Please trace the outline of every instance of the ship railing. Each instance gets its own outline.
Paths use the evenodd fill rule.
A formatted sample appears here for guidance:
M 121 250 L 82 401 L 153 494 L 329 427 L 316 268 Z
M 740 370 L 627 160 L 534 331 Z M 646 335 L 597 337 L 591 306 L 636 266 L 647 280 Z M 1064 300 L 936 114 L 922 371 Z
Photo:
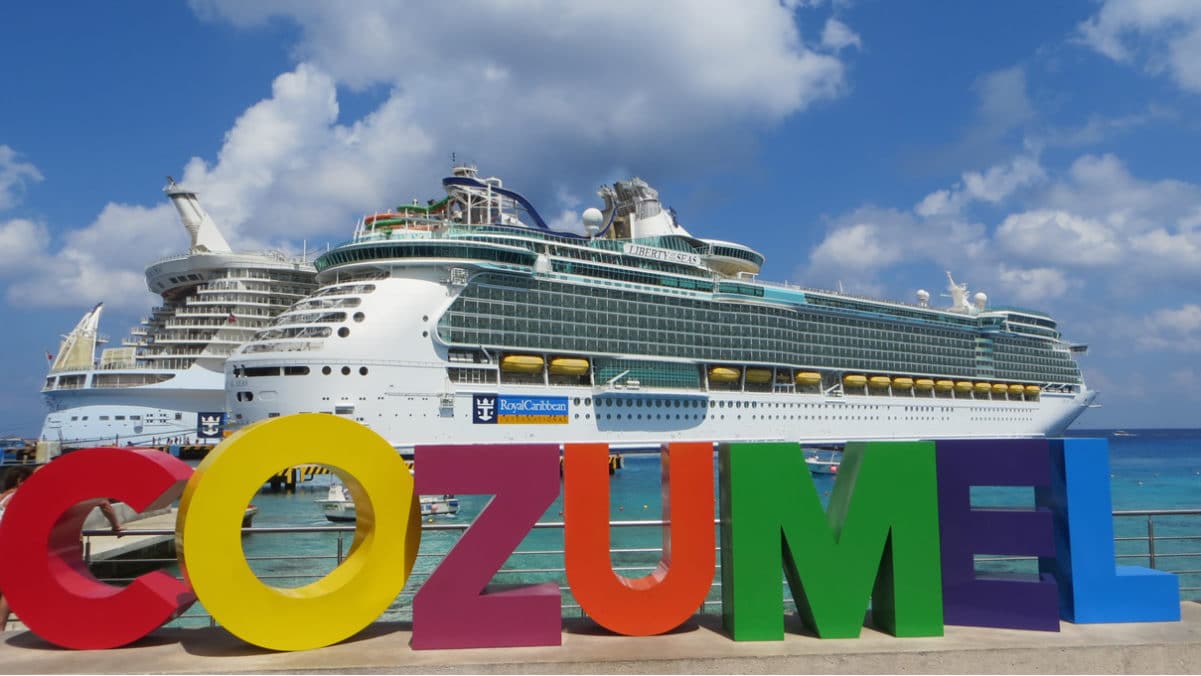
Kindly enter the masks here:
M 1176 510 L 1123 510 L 1114 512 L 1116 562 L 1120 565 L 1135 565 L 1171 572 L 1179 576 L 1181 600 L 1201 600 L 1201 509 Z M 244 527 L 244 551 L 250 552 L 247 561 L 263 584 L 280 587 L 294 587 L 320 579 L 347 558 L 354 535 L 354 525 Z M 563 522 L 539 522 L 493 579 L 500 584 L 553 582 L 561 589 L 564 617 L 584 615 L 567 584 L 564 563 Z M 609 550 L 615 573 L 634 578 L 649 574 L 658 565 L 661 554 L 663 520 L 625 520 L 609 522 L 614 541 L 622 544 Z M 412 574 L 383 619 L 394 620 L 411 619 L 412 597 L 471 523 L 423 523 L 423 537 Z M 120 586 L 148 569 L 163 569 L 181 579 L 176 558 L 161 556 L 88 561 L 99 579 Z M 1029 557 L 977 556 L 977 570 L 1037 574 L 1037 559 Z M 708 596 L 698 612 L 708 614 L 721 614 L 721 556 L 715 551 L 716 572 Z M 212 626 L 216 622 L 197 605 L 172 622 L 172 626 Z M 173 541 L 174 529 L 138 529 L 135 522 L 126 527 L 123 536 L 154 535 Z M 114 537 L 108 530 L 86 530 L 83 535 L 86 558 L 92 539 Z M 781 582 L 786 613 L 796 610 L 783 578 Z M 720 532 L 714 534 L 720 544 Z

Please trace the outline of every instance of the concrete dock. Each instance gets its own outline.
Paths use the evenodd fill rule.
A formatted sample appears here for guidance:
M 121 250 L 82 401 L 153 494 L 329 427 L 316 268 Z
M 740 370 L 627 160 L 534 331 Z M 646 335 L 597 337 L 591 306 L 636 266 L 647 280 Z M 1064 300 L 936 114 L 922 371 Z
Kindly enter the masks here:
M 785 640 L 776 642 L 734 642 L 722 631 L 717 616 L 702 616 L 667 636 L 631 638 L 614 636 L 585 620 L 566 621 L 561 647 L 418 651 L 410 649 L 408 623 L 378 623 L 340 645 L 293 653 L 273 652 L 247 645 L 220 628 L 161 629 L 129 647 L 105 651 L 69 651 L 50 646 L 28 632 L 9 632 L 0 639 L 0 673 L 273 673 L 277 672 L 410 673 L 1145 673 L 1196 673 L 1201 667 L 1201 604 L 1190 602 L 1182 604 L 1182 622 L 1093 625 L 1063 624 L 1059 633 L 947 626 L 945 637 L 898 639 L 866 627 L 860 639 L 822 640 L 800 634 L 794 619 Z

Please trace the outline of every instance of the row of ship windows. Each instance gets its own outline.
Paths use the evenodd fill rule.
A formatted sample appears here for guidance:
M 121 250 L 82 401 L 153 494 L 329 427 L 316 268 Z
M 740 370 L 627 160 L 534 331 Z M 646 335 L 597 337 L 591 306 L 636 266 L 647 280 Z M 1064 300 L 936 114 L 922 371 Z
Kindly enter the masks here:
M 486 330 L 447 329 L 443 324 L 440 333 L 441 338 L 450 344 L 498 346 L 507 349 L 587 353 L 636 354 L 665 357 L 677 357 L 718 362 L 797 363 L 822 368 L 845 368 L 850 365 L 862 370 L 904 371 L 942 375 L 975 377 L 977 365 L 975 360 L 955 359 L 934 354 L 902 354 L 886 350 L 850 350 L 831 347 L 796 345 L 773 345 L 776 349 L 754 349 L 761 346 L 753 341 L 739 341 L 735 339 L 712 339 L 709 345 L 702 346 L 682 344 L 669 334 L 658 340 L 640 341 L 629 335 L 620 339 L 606 339 L 589 336 L 558 336 L 541 332 L 509 332 Z M 993 369 L 989 377 L 1029 381 L 1055 380 L 1073 382 L 1079 378 L 1075 368 L 1054 364 L 1013 363 L 1006 361 Z
M 824 415 L 769 414 L 748 416 L 752 420 L 809 420 L 848 421 L 951 421 L 951 416 L 910 416 Z M 673 414 L 649 414 L 624 414 L 624 420 L 726 420 L 725 414 Z M 1032 421 L 1033 417 L 1013 416 L 1003 416 L 999 417 L 972 417 L 971 421 L 982 421 L 993 422 Z M 595 419 L 616 420 L 623 420 L 623 414 L 597 413 Z M 583 418 L 589 421 L 592 417 L 591 413 L 584 413 Z M 742 415 L 736 415 L 733 419 L 742 421 Z M 576 413 L 573 418 L 580 419 L 580 414 Z
M 581 316 L 580 312 L 620 313 L 628 319 L 659 320 L 663 319 L 698 320 L 708 323 L 720 322 L 726 325 L 740 317 L 755 316 L 758 321 L 745 324 L 741 328 L 757 331 L 773 328 L 787 328 L 798 320 L 807 321 L 823 335 L 844 336 L 863 336 L 877 330 L 889 335 L 903 334 L 908 340 L 914 336 L 946 338 L 949 344 L 956 344 L 966 348 L 974 347 L 975 331 L 953 331 L 940 327 L 843 316 L 834 314 L 750 304 L 738 306 L 700 298 L 663 296 L 606 288 L 594 288 L 543 281 L 537 288 L 517 288 L 484 284 L 473 285 L 455 304 L 469 310 L 467 303 L 474 299 L 484 302 L 491 301 L 514 307 L 539 307 L 548 312 L 565 313 L 562 318 L 574 322 L 594 322 L 598 318 Z M 664 313 L 664 305 L 674 309 L 668 313 Z M 500 313 L 512 317 L 511 309 Z
M 747 306 L 735 310 L 713 308 L 714 304 L 701 301 L 688 301 L 691 306 L 683 311 L 684 317 L 662 318 L 662 305 L 649 295 L 620 292 L 622 300 L 583 295 L 565 285 L 544 282 L 541 289 L 520 290 L 482 285 L 473 287 L 452 306 L 452 310 L 463 310 L 443 316 L 444 325 L 468 329 L 502 328 L 519 331 L 535 327 L 535 333 L 552 334 L 574 333 L 582 322 L 601 334 L 608 326 L 620 334 L 622 325 L 634 324 L 638 327 L 624 333 L 653 328 L 666 332 L 664 336 L 652 335 L 645 342 L 675 341 L 680 337 L 713 338 L 713 334 L 735 337 L 774 337 L 792 344 L 799 342 L 847 343 L 838 336 L 847 336 L 850 341 L 866 345 L 876 338 L 892 360 L 898 351 L 916 353 L 919 367 L 926 364 L 932 347 L 941 342 L 961 349 L 933 350 L 948 355 L 974 355 L 975 342 L 970 334 L 939 331 L 935 329 L 846 318 L 824 317 L 802 312 L 783 317 L 784 310 Z M 1074 375 L 1076 367 L 1068 355 L 1054 353 L 1043 347 L 1042 358 Z M 768 313 L 775 316 L 762 317 L 769 325 L 764 327 L 748 319 L 747 314 Z M 1002 342 L 1004 349 L 1024 343 L 1036 349 L 1038 342 L 1016 339 Z M 947 365 L 962 369 L 971 365 L 957 359 Z M 594 302 L 605 307 L 588 308 Z M 939 335 L 948 336 L 948 340 L 938 340 Z M 539 317 L 528 316 L 537 310 Z M 629 299 L 641 296 L 645 301 Z
M 814 321 L 828 327 L 832 333 L 840 334 L 844 331 L 854 331 L 845 335 L 858 335 L 863 332 L 858 329 L 848 329 L 849 325 L 877 327 L 886 330 L 921 335 L 934 335 L 958 339 L 971 339 L 975 337 L 974 324 L 959 332 L 919 320 L 909 323 L 848 316 L 754 304 L 740 305 L 733 311 L 731 305 L 702 297 L 652 294 L 604 285 L 585 286 L 551 281 L 507 278 L 494 275 L 483 275 L 462 298 L 475 297 L 489 298 L 525 306 L 532 302 L 530 294 L 554 294 L 567 296 L 567 302 L 551 303 L 540 297 L 536 302 L 551 307 L 591 310 L 604 310 L 613 303 L 640 303 L 650 306 L 650 312 L 636 313 L 649 316 L 662 315 L 664 306 L 680 309 L 670 313 L 674 316 L 692 317 L 689 313 L 720 312 L 736 311 L 740 315 L 751 315 L 790 319 L 797 317 Z M 892 309 L 878 306 L 869 311 L 876 315 L 886 313 Z M 899 316 L 909 316 L 904 311 Z
M 134 421 L 142 421 L 142 415 L 112 415 L 110 420 L 118 421 L 123 421 L 127 420 Z M 71 416 L 70 421 L 86 421 L 90 419 L 87 414 L 82 416 Z M 109 421 L 110 415 L 100 415 L 96 417 L 100 421 Z M 158 414 L 158 420 L 166 422 L 168 414 Z M 174 414 L 174 420 L 178 421 L 182 419 L 182 413 L 178 412 Z M 145 418 L 149 422 L 156 416 L 149 414 Z

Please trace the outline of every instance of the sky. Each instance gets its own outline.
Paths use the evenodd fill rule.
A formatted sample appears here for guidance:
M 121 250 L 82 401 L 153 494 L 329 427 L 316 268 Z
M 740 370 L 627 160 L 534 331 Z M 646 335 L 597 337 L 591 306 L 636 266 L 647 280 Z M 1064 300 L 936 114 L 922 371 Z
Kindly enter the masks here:
M 1201 14 L 1194 0 L 1129 1 L 893 2 L 859 0 L 632 1 L 476 0 L 470 3 L 195 0 L 189 3 L 101 3 L 64 1 L 0 6 L 0 305 L 7 324 L 1 356 L 0 434 L 38 435 L 45 412 L 39 390 L 59 339 L 96 302 L 106 303 L 101 330 L 116 344 L 158 300 L 145 288 L 144 267 L 158 258 L 186 251 L 188 238 L 161 190 L 169 174 L 194 191 L 236 249 L 311 250 L 347 241 L 359 217 L 416 198 L 438 197 L 454 156 L 528 196 L 554 223 L 575 226 L 602 184 L 637 175 L 649 182 L 695 236 L 739 241 L 767 254 L 762 279 L 912 302 L 920 288 L 945 305 L 946 271 L 993 303 L 1048 311 L 1069 340 L 1090 345 L 1079 363 L 1101 406 L 1087 411 L 1075 427 L 1201 427 Z

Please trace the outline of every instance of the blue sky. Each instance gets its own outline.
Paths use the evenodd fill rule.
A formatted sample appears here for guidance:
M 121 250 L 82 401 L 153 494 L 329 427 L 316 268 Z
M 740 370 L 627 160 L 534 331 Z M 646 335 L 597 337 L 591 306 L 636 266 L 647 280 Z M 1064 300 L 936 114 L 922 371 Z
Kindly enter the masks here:
M 313 2 L 198 0 L 191 3 L 7 3 L 0 11 L 0 278 L 0 300 L 9 325 L 1 360 L 9 381 L 0 396 L 0 432 L 36 436 L 44 413 L 38 393 L 49 353 L 89 306 L 105 301 L 104 331 L 116 342 L 157 300 L 145 288 L 142 270 L 153 259 L 185 250 L 188 240 L 160 190 L 168 173 L 193 188 L 236 247 L 300 249 L 345 241 L 357 217 L 388 205 L 436 195 L 453 153 L 528 195 L 548 218 L 572 224 L 602 183 L 636 174 L 651 182 L 694 235 L 743 241 L 768 255 L 762 278 L 910 301 L 921 287 L 944 303 L 945 269 L 998 303 L 1052 312 L 1068 338 L 1091 345 L 1081 364 L 1103 407 L 1087 412 L 1077 427 L 1198 426 L 1201 397 L 1201 2 L 888 2 L 807 0 L 711 3 L 411 2 Z

